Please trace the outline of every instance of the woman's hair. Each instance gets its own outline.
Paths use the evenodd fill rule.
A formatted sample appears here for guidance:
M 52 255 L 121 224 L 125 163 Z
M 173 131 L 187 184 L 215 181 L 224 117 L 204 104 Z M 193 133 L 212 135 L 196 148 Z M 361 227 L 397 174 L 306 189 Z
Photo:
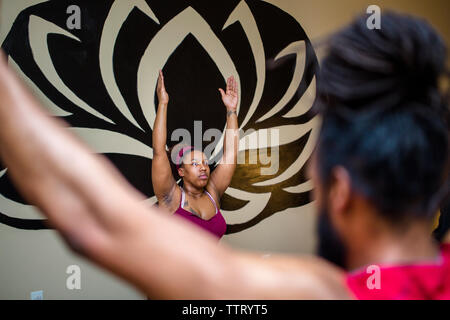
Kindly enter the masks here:
M 314 108 L 324 117 L 317 148 L 319 175 L 324 186 L 328 187 L 332 181 L 332 169 L 337 166 L 345 166 L 351 177 L 353 190 L 366 196 L 386 219 L 396 223 L 405 219 L 430 217 L 436 212 L 440 201 L 448 191 L 449 143 L 449 119 L 448 98 L 439 91 L 439 78 L 444 75 L 447 52 L 443 40 L 427 22 L 417 18 L 390 12 L 383 14 L 381 30 L 369 30 L 366 24 L 367 15 L 356 19 L 351 25 L 332 37 L 329 44 L 329 53 L 322 63 L 318 83 L 318 97 Z

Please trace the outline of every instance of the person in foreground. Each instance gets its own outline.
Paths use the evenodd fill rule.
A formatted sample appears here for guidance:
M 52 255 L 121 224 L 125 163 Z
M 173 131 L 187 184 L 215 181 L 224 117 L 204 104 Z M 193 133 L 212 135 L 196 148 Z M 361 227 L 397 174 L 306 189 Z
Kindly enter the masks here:
M 183 182 L 183 187 L 178 186 L 172 174 L 169 158 L 166 151 L 167 123 L 167 109 L 169 101 L 169 96 L 165 88 L 164 77 L 160 70 L 157 86 L 158 108 L 153 133 L 153 146 L 154 154 L 152 164 L 152 179 L 153 189 L 157 198 L 159 207 L 177 216 L 182 217 L 209 232 L 220 239 L 226 233 L 226 222 L 220 211 L 219 204 L 221 198 L 230 184 L 236 167 L 238 143 L 238 121 L 237 116 L 238 94 L 237 83 L 234 77 L 228 77 L 226 91 L 219 89 L 222 99 L 227 111 L 227 125 L 224 138 L 222 159 L 211 175 L 207 157 L 201 150 L 197 150 L 192 146 L 185 146 L 178 150 L 174 150 L 176 154 L 171 156 L 176 164 L 178 173 Z
M 0 156 L 19 189 L 29 202 L 39 207 L 74 250 L 127 280 L 151 298 L 164 299 L 450 299 L 450 246 L 437 246 L 431 235 L 432 220 L 440 201 L 448 191 L 449 140 L 448 107 L 439 94 L 437 81 L 444 67 L 446 51 L 441 39 L 428 24 L 417 19 L 392 13 L 384 13 L 382 30 L 367 30 L 364 16 L 333 37 L 328 56 L 323 61 L 317 102 L 323 121 L 317 147 L 310 170 L 318 206 L 320 253 L 324 258 L 314 257 L 275 256 L 263 260 L 256 254 L 238 251 L 217 243 L 213 236 L 180 218 L 174 218 L 147 206 L 143 195 L 130 186 L 105 158 L 94 154 L 67 131 L 64 124 L 46 115 L 2 61 L 0 65 Z M 381 288 L 372 290 L 367 284 L 369 276 L 366 266 L 379 266 Z

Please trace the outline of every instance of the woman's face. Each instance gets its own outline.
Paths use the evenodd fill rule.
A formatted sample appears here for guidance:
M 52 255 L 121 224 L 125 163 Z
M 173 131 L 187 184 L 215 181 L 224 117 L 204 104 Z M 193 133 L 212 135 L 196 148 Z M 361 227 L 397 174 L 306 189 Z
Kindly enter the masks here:
M 179 174 L 183 179 L 185 183 L 187 182 L 194 186 L 198 188 L 204 188 L 208 183 L 210 175 L 210 169 L 208 163 L 208 161 L 203 152 L 198 151 L 194 150 L 183 157 L 183 163 L 182 167 L 178 170 Z

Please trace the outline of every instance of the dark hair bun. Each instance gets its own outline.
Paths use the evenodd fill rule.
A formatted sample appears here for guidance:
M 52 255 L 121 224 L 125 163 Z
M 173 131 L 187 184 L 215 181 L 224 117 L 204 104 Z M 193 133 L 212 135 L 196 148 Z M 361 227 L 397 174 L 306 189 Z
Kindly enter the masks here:
M 415 103 L 427 108 L 442 108 L 443 100 L 438 88 L 439 77 L 445 72 L 445 67 L 447 50 L 443 40 L 430 24 L 421 19 L 391 12 L 381 14 L 381 30 L 371 30 L 366 26 L 367 16 L 363 16 L 359 18 L 347 28 L 335 35 L 330 42 L 329 53 L 322 63 L 318 91 L 319 97 L 326 98 L 327 102 L 325 106 L 336 107 L 342 106 L 357 111 L 374 107 L 379 108 L 390 109 Z
M 370 30 L 366 25 L 367 16 L 360 17 L 348 27 L 334 36 L 330 43 L 329 54 L 323 61 L 318 84 L 318 97 L 316 106 L 322 107 L 323 122 L 318 141 L 318 165 L 322 183 L 327 187 L 333 180 L 333 167 L 343 166 L 349 171 L 352 181 L 352 188 L 365 196 L 384 217 L 402 226 L 413 218 L 429 218 L 435 215 L 439 202 L 449 190 L 445 182 L 449 175 L 450 146 L 449 141 L 448 103 L 439 92 L 438 79 L 445 71 L 446 49 L 443 41 L 428 23 L 420 19 L 394 13 L 383 13 L 380 30 Z

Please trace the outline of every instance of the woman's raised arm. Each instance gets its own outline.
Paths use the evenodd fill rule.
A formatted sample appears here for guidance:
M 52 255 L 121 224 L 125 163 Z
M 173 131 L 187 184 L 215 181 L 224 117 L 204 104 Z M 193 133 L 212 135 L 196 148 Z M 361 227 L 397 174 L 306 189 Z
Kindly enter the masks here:
M 239 139 L 238 117 L 237 114 L 237 108 L 239 97 L 236 79 L 232 76 L 227 79 L 227 84 L 226 91 L 219 89 L 222 99 L 227 111 L 227 125 L 224 139 L 223 152 L 222 158 L 218 166 L 211 175 L 210 182 L 208 188 L 215 192 L 218 198 L 222 196 L 230 184 L 236 168 Z
M 174 196 L 176 188 L 176 182 L 172 174 L 169 159 L 166 150 L 167 128 L 167 109 L 169 100 L 169 96 L 165 88 L 163 72 L 161 70 L 159 74 L 157 89 L 158 101 L 158 107 L 153 130 L 153 149 L 152 172 L 152 182 L 154 191 L 159 203 L 166 207 L 170 207 L 174 202 Z

